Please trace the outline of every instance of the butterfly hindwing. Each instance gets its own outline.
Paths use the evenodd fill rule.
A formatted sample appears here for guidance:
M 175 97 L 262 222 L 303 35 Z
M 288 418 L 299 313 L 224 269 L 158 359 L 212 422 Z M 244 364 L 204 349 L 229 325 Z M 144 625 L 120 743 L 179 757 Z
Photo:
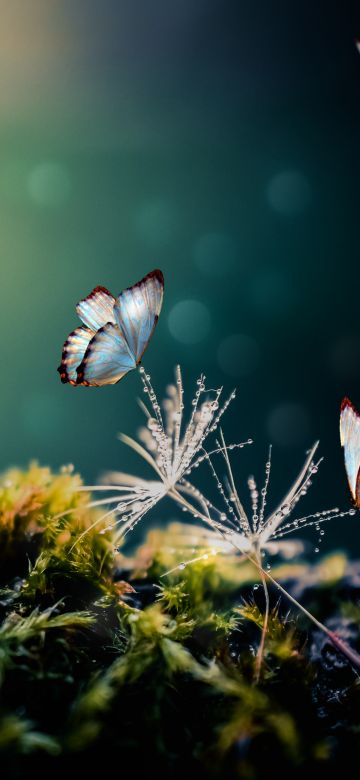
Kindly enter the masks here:
M 88 346 L 83 359 L 77 369 L 77 384 L 82 384 L 86 386 L 101 386 L 111 384 L 115 384 L 120 381 L 125 374 L 136 367 L 136 363 L 120 330 L 115 324 L 109 322 L 100 328 L 91 340 Z
M 114 296 L 104 287 L 96 286 L 88 296 L 77 304 L 76 309 L 78 315 L 86 327 L 90 328 L 95 332 L 108 322 L 115 322 L 113 311 L 115 300 Z
M 60 374 L 61 381 L 64 383 L 77 384 L 77 368 L 83 359 L 89 343 L 95 334 L 94 331 L 86 327 L 79 327 L 70 333 L 63 347 L 61 363 L 57 370 Z
M 360 415 L 348 398 L 344 398 L 341 405 L 340 424 L 340 433 L 341 443 L 344 448 L 344 454 L 345 464 L 350 490 L 356 506 L 360 508 Z
M 118 326 L 126 339 L 129 349 L 134 357 L 136 365 L 140 362 L 142 356 L 148 344 L 158 319 L 161 309 L 163 297 L 164 281 L 162 272 L 156 269 L 148 274 L 139 282 L 133 286 L 126 289 L 117 297 L 114 309 L 114 315 Z

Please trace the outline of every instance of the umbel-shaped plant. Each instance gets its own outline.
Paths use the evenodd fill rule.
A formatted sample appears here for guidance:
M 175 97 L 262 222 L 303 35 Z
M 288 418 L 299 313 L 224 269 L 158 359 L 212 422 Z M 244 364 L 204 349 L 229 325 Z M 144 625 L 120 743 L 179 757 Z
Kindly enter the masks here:
M 265 468 L 265 481 L 260 496 L 253 476 L 248 481 L 252 504 L 252 516 L 248 517 L 238 493 L 228 453 L 236 448 L 240 449 L 253 441 L 227 445 L 219 425 L 221 419 L 235 395 L 235 391 L 221 404 L 222 388 L 207 391 L 204 374 L 198 380 L 188 422 L 184 425 L 184 393 L 180 366 L 175 371 L 176 383 L 169 386 L 166 399 L 160 404 L 153 388 L 149 374 L 140 369 L 144 392 L 149 399 L 150 407 L 141 402 L 148 424 L 139 431 L 140 442 L 122 434 L 120 439 L 139 454 L 155 472 L 156 479 L 147 480 L 122 472 L 112 472 L 104 477 L 104 484 L 89 486 L 86 490 L 103 491 L 111 494 L 94 502 L 90 506 L 106 505 L 110 507 L 93 525 L 112 519 L 109 529 L 113 529 L 119 542 L 166 496 L 172 498 L 183 510 L 191 513 L 194 518 L 202 520 L 210 527 L 209 540 L 216 552 L 216 541 L 236 549 L 242 558 L 250 560 L 259 572 L 265 596 L 265 612 L 257 658 L 256 678 L 259 679 L 270 609 L 267 579 L 271 582 L 316 625 L 355 666 L 360 668 L 360 656 L 324 625 L 274 579 L 268 569 L 263 568 L 262 556 L 266 553 L 283 555 L 288 558 L 298 554 L 303 544 L 298 541 L 284 541 L 283 537 L 301 528 L 313 526 L 319 531 L 322 524 L 336 518 L 354 515 L 356 510 L 341 511 L 336 507 L 289 520 L 302 496 L 306 494 L 322 460 L 315 460 L 318 442 L 308 452 L 303 466 L 281 502 L 273 511 L 267 514 L 266 509 L 271 466 L 271 446 Z M 223 505 L 220 509 L 195 486 L 191 478 L 201 463 L 208 463 Z M 226 470 L 226 482 L 222 481 L 214 464 L 214 456 L 222 456 Z M 205 447 L 206 439 L 219 429 L 219 436 L 210 452 Z M 183 561 L 178 566 L 182 569 L 189 563 Z

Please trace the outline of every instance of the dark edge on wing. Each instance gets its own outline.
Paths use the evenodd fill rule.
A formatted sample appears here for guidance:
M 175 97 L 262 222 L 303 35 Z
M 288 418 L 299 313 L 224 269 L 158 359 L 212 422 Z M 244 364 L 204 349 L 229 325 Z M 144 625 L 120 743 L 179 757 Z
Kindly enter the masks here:
M 348 397 L 345 396 L 342 401 L 341 403 L 340 412 L 347 408 L 351 408 L 357 417 L 360 417 L 360 413 L 359 412 L 353 404 Z
M 112 294 L 106 287 L 99 285 L 97 285 L 85 298 L 82 299 L 76 304 L 76 308 L 82 303 L 87 301 L 94 297 L 96 293 L 101 292 L 102 292 L 110 296 L 114 301 L 116 300 L 114 296 Z
M 99 328 L 90 341 L 87 347 L 82 360 L 76 370 L 77 372 L 77 376 L 76 385 L 91 386 L 91 384 L 84 379 L 84 374 L 86 367 L 87 360 L 88 360 L 93 348 L 93 344 L 99 334 L 105 330 L 109 325 L 114 327 L 114 323 L 109 322 Z
M 129 286 L 121 291 L 117 297 L 118 299 L 125 292 L 133 289 L 145 283 L 147 279 L 155 277 L 160 283 L 164 291 L 164 277 L 162 271 L 159 269 L 154 269 L 143 277 L 143 278 L 134 284 Z
M 67 354 L 67 347 L 70 341 L 70 339 L 79 329 L 80 325 L 72 331 L 67 338 L 63 345 L 61 360 L 60 366 L 57 369 L 60 375 L 61 382 L 64 384 L 68 383 L 74 386 L 77 384 L 75 380 L 70 380 L 65 363 L 65 359 Z

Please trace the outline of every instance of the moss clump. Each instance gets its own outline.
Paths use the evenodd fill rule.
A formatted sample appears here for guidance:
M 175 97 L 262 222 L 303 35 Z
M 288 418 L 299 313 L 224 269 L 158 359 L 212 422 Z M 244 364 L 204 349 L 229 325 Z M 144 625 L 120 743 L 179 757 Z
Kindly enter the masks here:
M 114 552 L 111 534 L 97 509 L 89 507 L 91 497 L 81 489 L 81 479 L 67 468 L 57 474 L 33 464 L 28 471 L 10 470 L 0 482 L 0 751 L 3 777 L 20 777 L 27 766 L 53 772 L 73 769 L 77 759 L 89 774 L 100 754 L 105 761 L 128 762 L 135 773 L 145 765 L 162 774 L 196 772 L 198 777 L 258 778 L 272 765 L 278 776 L 302 776 L 305 768 L 317 771 L 359 759 L 358 718 L 360 694 L 358 679 L 346 661 L 320 636 L 271 591 L 272 605 L 260 684 L 254 686 L 254 660 L 263 620 L 262 589 L 253 590 L 257 571 L 234 555 L 207 554 L 205 546 L 197 549 L 197 561 L 183 569 L 180 536 L 186 549 L 191 549 L 193 529 L 176 523 L 148 534 L 144 544 L 129 558 Z M 323 620 L 356 647 L 359 643 L 359 571 L 341 555 L 332 555 L 315 566 L 288 564 L 273 570 Z

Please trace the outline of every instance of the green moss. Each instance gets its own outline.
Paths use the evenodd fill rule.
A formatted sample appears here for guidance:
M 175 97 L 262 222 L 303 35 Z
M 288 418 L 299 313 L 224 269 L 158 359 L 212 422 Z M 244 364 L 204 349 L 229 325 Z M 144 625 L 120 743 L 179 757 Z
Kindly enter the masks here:
M 264 665 L 260 685 L 254 685 L 255 656 L 264 619 L 262 589 L 252 590 L 258 576 L 254 567 L 234 554 L 217 556 L 202 543 L 193 553 L 191 528 L 177 523 L 149 534 L 130 559 L 114 550 L 111 535 L 99 511 L 88 506 L 92 498 L 81 489 L 81 478 L 65 469 L 57 474 L 33 464 L 26 472 L 13 469 L 2 477 L 0 492 L 0 565 L 2 589 L 0 595 L 0 746 L 4 776 L 22 775 L 24 757 L 33 754 L 34 766 L 67 770 L 76 754 L 86 769 L 98 754 L 130 762 L 135 774 L 146 758 L 148 766 L 169 773 L 196 772 L 199 777 L 262 777 L 270 765 L 282 768 L 278 774 L 314 769 L 360 758 L 358 727 L 359 685 L 351 668 L 314 630 L 278 600 L 278 592 L 270 590 L 271 608 L 265 646 Z M 334 621 L 333 629 L 352 631 L 346 640 L 358 645 L 360 623 L 356 582 L 352 588 L 346 556 L 338 554 L 324 559 L 315 566 L 288 563 L 273 568 L 273 575 L 300 587 L 320 618 Z M 180 563 L 193 556 L 201 559 L 184 567 Z

